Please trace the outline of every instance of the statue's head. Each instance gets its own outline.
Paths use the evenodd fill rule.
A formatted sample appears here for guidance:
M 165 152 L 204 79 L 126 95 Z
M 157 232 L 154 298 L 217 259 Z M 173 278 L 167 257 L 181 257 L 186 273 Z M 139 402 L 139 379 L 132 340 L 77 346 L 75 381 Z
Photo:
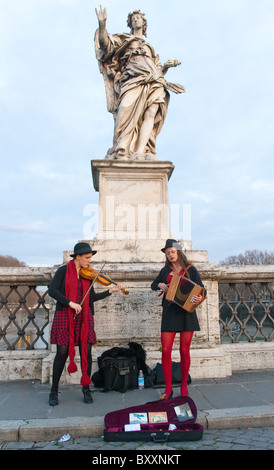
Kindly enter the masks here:
M 135 15 L 141 16 L 141 17 L 143 21 L 143 35 L 146 36 L 147 26 L 147 21 L 145 17 L 145 14 L 143 13 L 139 10 L 136 10 L 128 14 L 127 25 L 131 30 L 131 33 L 133 33 L 133 29 L 132 20 Z

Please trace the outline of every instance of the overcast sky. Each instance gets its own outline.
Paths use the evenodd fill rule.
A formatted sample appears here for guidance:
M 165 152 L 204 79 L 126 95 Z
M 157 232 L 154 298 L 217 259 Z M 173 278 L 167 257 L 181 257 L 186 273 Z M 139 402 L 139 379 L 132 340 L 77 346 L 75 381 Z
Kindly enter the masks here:
M 166 121 L 157 141 L 157 159 L 173 161 L 175 169 L 169 183 L 169 202 L 174 205 L 191 204 L 191 234 L 194 249 L 208 250 L 210 262 L 216 263 L 228 256 L 241 253 L 248 249 L 273 250 L 274 216 L 274 165 L 273 161 L 274 121 L 274 0 L 268 0 L 148 0 L 107 0 L 102 4 L 108 11 L 107 29 L 110 33 L 129 32 L 126 23 L 128 12 L 139 8 L 145 13 L 148 23 L 147 40 L 155 49 L 163 63 L 169 59 L 180 59 L 182 66 L 169 70 L 166 79 L 185 85 L 186 93 L 178 96 L 172 93 Z M 30 265 L 47 266 L 61 263 L 63 250 L 71 249 L 78 240 L 83 238 L 83 229 L 86 222 L 85 207 L 98 202 L 98 194 L 93 188 L 90 160 L 104 158 L 107 150 L 112 145 L 113 117 L 107 112 L 104 83 L 95 58 L 93 37 L 98 24 L 94 9 L 100 5 L 92 0 L 0 0 L 0 120 L 1 186 L 0 254 L 14 256 Z

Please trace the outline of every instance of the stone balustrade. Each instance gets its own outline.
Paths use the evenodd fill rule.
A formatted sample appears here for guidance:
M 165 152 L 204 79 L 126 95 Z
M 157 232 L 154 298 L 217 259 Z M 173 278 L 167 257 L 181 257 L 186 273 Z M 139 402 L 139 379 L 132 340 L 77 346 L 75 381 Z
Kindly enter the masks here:
M 191 374 L 193 378 L 229 376 L 234 370 L 272 368 L 274 351 L 273 335 L 274 331 L 274 301 L 273 296 L 274 274 L 274 266 L 219 266 L 208 263 L 196 264 L 207 290 L 207 298 L 197 311 L 201 329 L 194 334 L 191 351 Z M 50 345 L 49 334 L 53 316 L 55 303 L 47 294 L 47 288 L 57 267 L 18 267 L 16 268 L 0 268 L 0 355 L 1 363 L 0 380 L 39 379 L 46 382 L 51 380 L 51 370 L 56 346 Z M 147 363 L 153 368 L 161 359 L 160 341 L 161 299 L 158 294 L 150 289 L 150 284 L 162 267 L 162 263 L 110 263 L 105 266 L 105 273 L 112 279 L 122 284 L 130 292 L 128 296 L 118 293 L 95 303 L 95 326 L 97 338 L 97 345 L 93 347 L 94 371 L 97 364 L 97 358 L 104 350 L 134 341 L 142 344 L 147 354 Z M 70 377 L 64 371 L 63 382 L 78 383 L 79 378 L 78 373 Z M 173 360 L 179 360 L 178 337 L 174 344 Z M 107 289 L 97 284 L 96 290 Z

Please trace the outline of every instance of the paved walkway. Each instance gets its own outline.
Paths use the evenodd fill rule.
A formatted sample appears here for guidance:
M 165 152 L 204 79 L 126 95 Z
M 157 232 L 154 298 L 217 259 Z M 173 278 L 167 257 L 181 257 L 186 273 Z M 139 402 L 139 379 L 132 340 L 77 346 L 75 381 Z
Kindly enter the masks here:
M 151 453 L 162 453 L 170 455 L 181 455 L 181 452 L 187 450 L 258 450 L 262 451 L 269 450 L 274 450 L 274 427 L 265 427 L 261 428 L 234 429 L 214 430 L 205 430 L 201 440 L 192 442 L 173 442 L 162 444 L 156 444 L 152 442 L 133 442 L 127 443 L 123 442 L 109 443 L 104 441 L 103 437 L 92 438 L 88 437 L 71 438 L 65 442 L 57 442 L 59 440 L 39 442 L 27 442 L 21 441 L 0 443 L 0 450 L 41 450 L 45 451 L 64 450 L 72 450 L 91 451 L 93 457 L 97 458 L 101 455 L 115 454 L 123 455 L 124 451 L 131 451 L 127 459 L 129 465 L 131 457 L 136 464 L 137 455 L 148 455 Z M 92 464 L 92 458 L 88 459 Z
M 273 440 L 274 412 L 274 369 L 263 371 L 251 371 L 235 373 L 229 378 L 196 380 L 189 386 L 189 394 L 196 404 L 198 412 L 197 422 L 204 426 L 204 436 L 202 440 L 191 443 L 150 444 L 146 443 L 105 443 L 102 438 L 104 427 L 104 415 L 109 412 L 159 399 L 162 389 L 131 390 L 125 393 L 113 392 L 103 393 L 96 388 L 93 394 L 94 404 L 84 404 L 80 385 L 60 386 L 59 405 L 55 407 L 48 406 L 49 384 L 42 384 L 38 381 L 0 382 L 0 443 L 2 449 L 13 448 L 57 449 L 64 448 L 86 448 L 107 450 L 116 448 L 123 449 L 156 448 L 161 449 L 192 448 L 220 447 L 229 448 L 251 444 L 254 448 L 259 446 L 274 449 Z M 68 433 L 71 438 L 65 443 L 58 443 L 58 439 Z M 174 397 L 180 394 L 177 386 L 174 390 Z

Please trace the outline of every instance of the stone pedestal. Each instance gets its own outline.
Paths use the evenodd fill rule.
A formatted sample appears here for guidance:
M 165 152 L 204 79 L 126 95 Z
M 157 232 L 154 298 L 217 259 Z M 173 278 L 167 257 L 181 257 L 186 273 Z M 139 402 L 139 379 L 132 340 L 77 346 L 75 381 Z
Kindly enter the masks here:
M 163 242 L 170 237 L 169 222 L 168 181 L 175 167 L 171 162 L 161 161 L 145 162 L 147 161 L 93 160 L 92 165 L 93 182 L 95 190 L 99 192 L 99 229 L 95 243 L 98 254 L 97 261 L 102 258 L 111 262 L 135 262 L 147 260 L 151 261 L 162 259 L 160 247 L 164 246 Z
M 166 238 L 175 238 L 170 232 L 168 182 L 175 166 L 169 161 L 150 161 L 104 160 L 93 160 L 91 163 L 94 188 L 99 192 L 99 230 L 95 240 L 90 241 L 93 248 L 97 250 L 96 262 L 106 261 L 111 262 L 161 262 L 165 259 L 160 249 L 165 245 Z M 184 240 L 181 242 L 183 250 L 191 254 L 192 262 L 208 262 L 207 252 L 193 252 L 191 240 Z

